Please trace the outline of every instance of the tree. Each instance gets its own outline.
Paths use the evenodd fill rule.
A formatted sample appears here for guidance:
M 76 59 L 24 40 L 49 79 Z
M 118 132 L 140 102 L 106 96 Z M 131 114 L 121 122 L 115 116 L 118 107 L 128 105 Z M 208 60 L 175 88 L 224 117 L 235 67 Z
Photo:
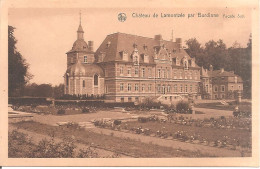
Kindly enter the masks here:
M 186 51 L 190 56 L 195 58 L 195 62 L 200 66 L 203 66 L 205 63 L 206 62 L 206 58 L 202 47 L 201 46 L 201 45 L 197 40 L 196 38 L 192 38 L 186 41 L 187 48 Z
M 21 95 L 21 91 L 22 91 L 25 85 L 32 77 L 32 76 L 28 71 L 29 66 L 25 59 L 23 57 L 20 52 L 17 51 L 16 46 L 17 41 L 14 36 L 14 30 L 15 28 L 11 26 L 8 26 L 8 95 L 11 96 L 17 96 Z

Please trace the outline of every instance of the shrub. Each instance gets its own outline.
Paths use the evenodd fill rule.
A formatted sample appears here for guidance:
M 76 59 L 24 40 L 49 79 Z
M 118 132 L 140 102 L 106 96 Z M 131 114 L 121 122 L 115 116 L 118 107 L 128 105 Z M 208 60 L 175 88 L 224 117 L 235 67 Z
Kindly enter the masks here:
M 57 112 L 58 115 L 62 115 L 65 114 L 65 110 L 63 109 L 59 109 Z
M 138 117 L 138 121 L 142 123 L 144 123 L 149 121 L 149 119 L 145 117 Z
M 77 157 L 78 158 L 98 158 L 98 156 L 97 152 L 93 149 L 89 147 L 86 149 L 80 149 L 78 154 Z
M 84 107 L 82 110 L 82 113 L 89 113 L 90 112 L 89 108 Z
M 192 113 L 188 110 L 190 110 L 190 107 L 188 103 L 186 102 L 180 101 L 182 102 L 178 102 L 176 106 L 176 110 L 178 113 L 185 114 L 189 114 Z
M 114 124 L 116 125 L 120 125 L 121 124 L 121 120 L 114 120 Z

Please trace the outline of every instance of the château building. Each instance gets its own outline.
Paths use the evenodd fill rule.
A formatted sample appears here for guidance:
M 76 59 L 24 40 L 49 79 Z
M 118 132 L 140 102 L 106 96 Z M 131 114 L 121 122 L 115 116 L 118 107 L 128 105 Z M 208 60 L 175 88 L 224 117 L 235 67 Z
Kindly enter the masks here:
M 65 94 L 74 95 L 104 95 L 106 100 L 118 102 L 130 102 L 139 101 L 144 98 L 149 97 L 159 97 L 163 96 L 163 99 L 171 101 L 179 97 L 185 98 L 189 97 L 198 98 L 206 85 L 209 81 L 213 81 L 215 73 L 210 73 L 198 66 L 195 62 L 195 58 L 191 58 L 182 47 L 182 39 L 177 37 L 175 41 L 172 40 L 168 41 L 163 39 L 161 35 L 156 35 L 152 38 L 122 33 L 114 33 L 107 36 L 95 52 L 93 49 L 93 41 L 88 41 L 88 44 L 84 39 L 84 32 L 80 22 L 77 33 L 77 39 L 74 43 L 71 50 L 67 52 L 67 70 L 64 76 L 65 90 Z M 210 92 L 215 97 L 215 93 Z M 220 85 L 220 90 L 222 89 Z
M 213 66 L 211 64 L 209 70 L 205 69 L 202 66 L 201 71 L 201 94 L 203 99 L 234 99 L 236 98 L 236 94 L 242 94 L 243 92 L 243 81 L 241 77 L 237 75 L 232 71 L 225 71 L 223 68 L 219 70 L 213 70 Z

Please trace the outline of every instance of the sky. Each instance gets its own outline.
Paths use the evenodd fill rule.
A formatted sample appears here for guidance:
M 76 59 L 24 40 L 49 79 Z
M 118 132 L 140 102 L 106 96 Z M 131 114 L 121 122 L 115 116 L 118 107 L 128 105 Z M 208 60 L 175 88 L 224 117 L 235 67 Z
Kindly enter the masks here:
M 85 41 L 94 40 L 94 51 L 98 48 L 107 35 L 118 32 L 126 33 L 153 38 L 154 35 L 161 34 L 164 40 L 171 40 L 173 31 L 173 38 L 182 38 L 185 46 L 185 41 L 191 38 L 195 38 L 203 45 L 210 40 L 217 40 L 222 39 L 228 47 L 232 46 L 236 40 L 244 48 L 248 41 L 251 30 L 251 14 L 249 9 L 231 9 L 227 8 L 211 9 L 182 9 L 178 8 L 166 9 L 151 9 L 137 8 L 133 9 L 119 8 L 89 8 L 85 9 L 73 8 L 10 8 L 8 14 L 8 24 L 15 27 L 15 36 L 18 41 L 16 47 L 30 65 L 29 72 L 35 76 L 30 81 L 30 83 L 49 83 L 53 85 L 57 85 L 64 82 L 63 77 L 66 70 L 66 53 L 71 49 L 73 44 L 77 37 L 77 31 L 79 24 L 79 13 L 81 10 L 81 23 L 85 33 L 84 36 Z M 162 18 L 160 13 L 165 14 L 185 14 L 185 17 L 178 17 Z M 127 18 L 125 22 L 119 22 L 117 15 L 122 12 L 126 14 Z M 197 13 L 208 14 L 219 14 L 218 18 L 208 17 L 198 17 Z M 148 18 L 133 17 L 133 13 L 140 14 L 151 14 Z M 226 18 L 222 15 L 229 16 L 234 15 L 236 18 Z M 187 18 L 188 14 L 195 14 L 193 18 Z M 153 18 L 154 13 L 158 14 L 158 18 Z M 238 15 L 243 16 L 242 18 L 238 18 Z

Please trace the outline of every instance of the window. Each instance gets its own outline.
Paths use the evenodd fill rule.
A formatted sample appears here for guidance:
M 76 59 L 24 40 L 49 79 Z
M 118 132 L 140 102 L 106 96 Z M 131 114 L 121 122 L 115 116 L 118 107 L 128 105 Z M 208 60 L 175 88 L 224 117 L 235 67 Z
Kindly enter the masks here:
M 208 85 L 207 86 L 206 84 L 205 89 L 208 94 Z
M 128 84 L 128 91 L 131 91 L 131 84 Z
M 142 77 L 145 77 L 145 68 L 142 68 Z
M 225 97 L 225 95 L 223 94 L 221 96 L 223 100 Z
M 148 55 L 144 55 L 144 61 L 145 63 L 149 63 L 149 56 Z
M 214 86 L 214 91 L 217 92 L 218 91 L 218 87 L 216 86 Z
M 151 68 L 148 68 L 148 76 L 151 77 L 152 77 L 152 72 Z
M 198 85 L 195 85 L 195 92 L 198 92 Z
M 185 69 L 188 69 L 188 64 L 186 60 L 185 59 L 184 64 Z
M 138 75 L 138 67 L 135 67 L 135 75 Z
M 166 72 L 163 68 L 162 73 L 162 78 L 166 78 Z
M 148 90 L 150 93 L 152 86 L 150 83 L 148 86 Z
M 124 89 L 124 84 L 122 83 L 120 83 L 120 91 L 123 91 Z
M 158 84 L 157 89 L 158 93 L 162 92 L 161 91 L 161 86 L 159 85 Z
M 185 79 L 187 79 L 187 71 L 184 72 L 185 76 Z
M 123 75 L 123 66 L 120 66 L 120 75 Z
M 197 71 L 195 71 L 195 76 L 194 74 L 195 81 L 197 78 Z
M 190 85 L 190 92 L 192 92 L 192 85 Z
M 139 89 L 139 85 L 137 84 L 135 84 L 135 91 L 138 91 Z
M 162 89 L 163 94 L 167 93 L 166 92 L 166 88 L 163 84 Z
M 134 64 L 138 64 L 138 56 L 134 56 Z
M 221 85 L 221 91 L 224 92 L 225 90 L 225 86 L 223 85 Z
M 124 61 L 128 61 L 128 54 L 124 52 L 123 53 L 123 59 Z
M 182 79 L 182 71 L 180 71 L 179 74 L 179 79 Z
M 84 63 L 87 63 L 87 56 L 84 56 Z
M 177 93 L 178 91 L 177 84 L 175 84 L 174 87 L 174 92 Z
M 94 86 L 98 86 L 98 75 L 94 75 Z
M 128 97 L 128 102 L 132 102 L 132 97 Z
M 140 99 L 137 97 L 135 97 L 135 101 L 138 101 Z
M 171 70 L 167 69 L 167 78 L 170 78 L 170 71 Z
M 145 84 L 142 84 L 142 88 L 141 89 L 143 93 L 145 90 Z
M 192 79 L 192 72 L 190 70 L 189 74 L 189 78 Z
M 158 69 L 158 78 L 161 78 L 161 69 Z
M 72 63 L 74 63 L 74 58 L 72 56 L 70 59 L 71 64 Z
M 124 97 L 122 97 L 120 98 L 121 102 L 124 102 Z
M 131 67 L 128 67 L 127 73 L 129 77 L 130 75 L 131 77 Z
M 180 92 L 183 92 L 183 87 L 184 86 L 180 85 Z
M 170 94 L 171 90 L 171 86 L 169 84 L 167 87 L 167 92 L 169 92 Z
M 178 72 L 174 71 L 174 76 L 173 74 L 175 80 L 176 78 L 177 80 L 177 73 Z
M 83 80 L 82 87 L 85 88 L 85 80 Z
M 189 86 L 185 85 L 185 93 L 189 92 L 188 91 L 188 87 Z
M 214 95 L 215 99 L 219 98 L 217 96 L 217 95 Z
M 108 85 L 106 85 L 105 89 L 105 93 L 108 93 Z

